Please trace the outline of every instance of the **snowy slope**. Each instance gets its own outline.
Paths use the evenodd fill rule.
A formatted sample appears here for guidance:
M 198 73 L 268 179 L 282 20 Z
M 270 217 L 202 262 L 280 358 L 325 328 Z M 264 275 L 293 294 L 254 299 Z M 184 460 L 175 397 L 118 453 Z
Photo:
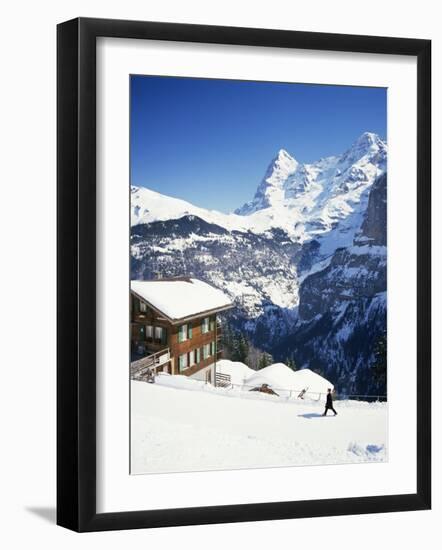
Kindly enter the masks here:
M 156 221 L 162 221 L 172 219 L 178 219 L 186 215 L 196 216 L 212 224 L 218 225 L 229 230 L 249 230 L 252 226 L 251 222 L 247 219 L 235 214 L 226 214 L 213 210 L 208 210 L 196 206 L 184 200 L 167 196 L 151 190 L 145 187 L 131 186 L 131 225 L 146 224 Z
M 156 384 L 131 381 L 131 473 L 176 472 L 323 464 L 335 464 L 385 461 L 387 457 L 387 408 L 385 403 L 335 402 L 339 416 L 322 417 L 323 403 L 294 400 L 289 401 L 252 392 L 239 393 L 231 390 L 215 389 L 202 383 L 179 376 L 158 376 Z

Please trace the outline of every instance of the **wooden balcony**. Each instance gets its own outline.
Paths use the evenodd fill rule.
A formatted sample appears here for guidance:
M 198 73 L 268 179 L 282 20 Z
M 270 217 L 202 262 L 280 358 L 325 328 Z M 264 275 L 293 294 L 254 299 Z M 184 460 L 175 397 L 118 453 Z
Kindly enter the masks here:
M 130 370 L 131 379 L 138 380 L 144 380 L 149 371 L 156 373 L 171 363 L 170 349 L 168 347 L 157 352 L 132 362 L 131 361 Z

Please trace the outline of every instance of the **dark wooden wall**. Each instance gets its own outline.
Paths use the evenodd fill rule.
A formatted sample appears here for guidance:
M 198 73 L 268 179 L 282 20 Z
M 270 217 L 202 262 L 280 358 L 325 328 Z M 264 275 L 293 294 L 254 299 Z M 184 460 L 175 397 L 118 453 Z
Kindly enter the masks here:
M 172 359 L 172 374 L 180 374 L 179 368 L 179 356 L 201 347 L 201 358 L 200 362 L 183 370 L 181 374 L 191 375 L 215 362 L 218 353 L 216 353 L 203 360 L 202 348 L 206 344 L 210 344 L 210 342 L 216 342 L 219 335 L 219 326 L 217 329 L 216 315 L 210 315 L 209 332 L 205 333 L 202 332 L 202 322 L 206 314 L 185 324 L 192 325 L 192 338 L 181 342 L 178 341 L 179 335 L 179 325 L 173 325 L 148 306 L 146 312 L 141 312 L 140 309 L 139 301 L 136 297 L 131 295 L 131 340 L 132 344 L 137 344 L 142 342 L 142 337 L 140 331 L 141 325 L 159 326 L 167 330 L 167 344 L 152 341 L 146 342 L 146 349 L 154 353 L 169 346 Z
M 173 327 L 173 331 L 171 335 L 170 342 L 171 353 L 174 355 L 174 374 L 179 374 L 179 364 L 178 359 L 180 355 L 202 347 L 206 344 L 216 340 L 216 330 L 213 330 L 206 333 L 202 333 L 202 323 L 204 316 L 194 320 L 190 323 L 192 326 L 192 338 L 180 343 L 178 340 L 178 336 L 179 326 Z M 191 375 L 206 367 L 215 361 L 215 355 L 210 356 L 204 360 L 201 348 L 201 359 L 200 363 L 194 365 L 184 370 L 181 374 Z M 214 315 L 210 317 L 215 320 L 214 326 L 216 327 L 216 316 Z

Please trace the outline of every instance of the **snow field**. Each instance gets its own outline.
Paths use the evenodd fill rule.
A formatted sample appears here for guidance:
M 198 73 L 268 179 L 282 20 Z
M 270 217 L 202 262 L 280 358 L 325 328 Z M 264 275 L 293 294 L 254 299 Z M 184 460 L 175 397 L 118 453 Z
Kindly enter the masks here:
M 387 403 L 335 402 L 338 416 L 321 417 L 325 403 L 311 400 L 283 399 L 270 395 L 214 387 L 185 377 L 184 376 L 158 376 L 155 384 L 131 381 L 131 474 L 275 467 L 302 465 L 336 464 L 370 462 L 381 462 L 387 459 Z

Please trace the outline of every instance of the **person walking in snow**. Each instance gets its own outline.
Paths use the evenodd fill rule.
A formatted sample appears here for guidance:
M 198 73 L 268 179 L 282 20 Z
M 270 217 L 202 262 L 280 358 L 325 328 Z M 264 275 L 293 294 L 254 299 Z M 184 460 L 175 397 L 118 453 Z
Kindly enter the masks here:
M 326 401 L 325 410 L 322 416 L 326 416 L 329 409 L 332 410 L 335 416 L 337 415 L 337 413 L 333 406 L 333 400 L 332 395 L 330 387 L 327 392 Z

